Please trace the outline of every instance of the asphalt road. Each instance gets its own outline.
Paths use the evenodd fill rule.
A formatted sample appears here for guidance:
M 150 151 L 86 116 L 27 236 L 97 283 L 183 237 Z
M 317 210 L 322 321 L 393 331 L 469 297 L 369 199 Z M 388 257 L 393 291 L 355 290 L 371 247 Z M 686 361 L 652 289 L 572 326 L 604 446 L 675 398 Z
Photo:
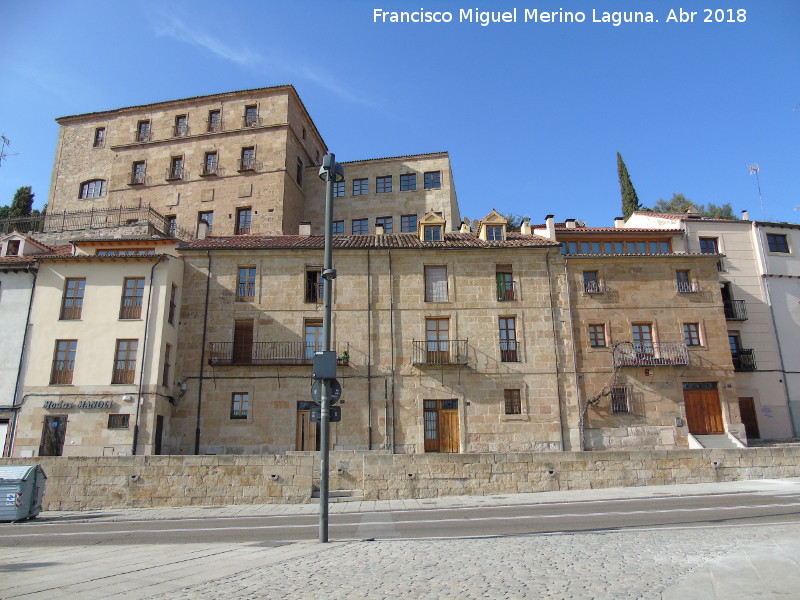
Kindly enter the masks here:
M 330 514 L 330 541 L 501 536 L 575 532 L 614 531 L 671 527 L 693 527 L 715 525 L 800 523 L 800 494 L 760 492 L 636 499 L 590 500 L 546 504 L 483 506 L 475 507 Z M 54 547 L 58 546 L 202 543 L 260 543 L 267 547 L 302 541 L 315 541 L 318 536 L 318 517 L 314 515 L 283 515 L 248 517 L 183 518 L 154 521 L 70 521 L 63 519 L 48 519 L 45 513 L 44 518 L 26 522 L 0 524 L 0 547 Z

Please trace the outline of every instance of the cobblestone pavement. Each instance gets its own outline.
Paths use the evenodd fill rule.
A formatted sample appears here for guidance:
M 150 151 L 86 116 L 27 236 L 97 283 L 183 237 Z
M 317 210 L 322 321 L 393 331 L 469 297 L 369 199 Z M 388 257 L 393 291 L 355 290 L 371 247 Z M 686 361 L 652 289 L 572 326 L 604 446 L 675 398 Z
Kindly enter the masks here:
M 417 540 L 388 540 L 365 542 L 331 543 L 316 553 L 281 561 L 171 593 L 152 597 L 156 600 L 348 599 L 381 600 L 403 598 L 442 600 L 547 598 L 570 599 L 600 599 L 787 598 L 800 598 L 800 525 L 762 526 L 749 525 L 570 534 L 531 535 L 484 538 Z

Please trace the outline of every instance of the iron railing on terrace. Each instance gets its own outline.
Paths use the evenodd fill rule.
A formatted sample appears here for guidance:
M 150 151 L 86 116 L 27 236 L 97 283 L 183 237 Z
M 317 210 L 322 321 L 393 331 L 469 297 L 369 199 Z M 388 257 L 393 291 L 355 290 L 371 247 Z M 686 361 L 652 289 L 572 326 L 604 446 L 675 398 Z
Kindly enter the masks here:
M 468 340 L 432 340 L 430 341 L 412 341 L 412 364 L 419 365 L 464 365 L 468 364 Z
M 105 229 L 133 225 L 146 224 L 151 226 L 157 231 L 165 235 L 170 232 L 169 220 L 149 206 L 139 207 L 127 207 L 92 209 L 86 211 L 65 211 L 57 213 L 49 212 L 43 215 L 9 218 L 0 221 L 0 232 L 4 234 L 16 231 L 23 233 L 58 233 L 70 231 L 80 231 L 90 229 Z M 175 236 L 181 239 L 194 239 L 194 233 L 178 227 L 175 231 Z
M 731 300 L 727 301 L 724 301 L 724 311 L 726 320 L 737 321 L 743 321 L 748 319 L 747 314 L 746 305 L 744 300 Z
M 747 349 L 739 348 L 736 352 L 732 353 L 732 358 L 735 371 L 756 371 L 756 361 L 753 349 Z
M 236 344 L 232 342 L 210 342 L 208 364 L 218 366 L 267 365 L 312 365 L 315 352 L 321 349 L 317 346 L 303 342 L 255 342 L 251 344 Z M 337 353 L 337 365 L 349 365 L 349 342 L 342 342 L 334 345 L 334 349 Z
M 613 359 L 615 367 L 627 366 L 675 366 L 690 365 L 689 351 L 684 343 L 663 343 L 649 342 L 645 343 L 627 342 L 621 342 L 614 345 Z

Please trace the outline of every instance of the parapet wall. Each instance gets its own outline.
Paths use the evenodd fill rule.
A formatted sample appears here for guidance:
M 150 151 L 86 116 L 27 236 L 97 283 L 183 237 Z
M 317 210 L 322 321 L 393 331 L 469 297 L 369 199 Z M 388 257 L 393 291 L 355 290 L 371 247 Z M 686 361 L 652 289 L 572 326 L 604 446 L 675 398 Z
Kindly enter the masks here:
M 486 495 L 545 491 L 796 477 L 800 476 L 800 447 L 776 447 L 768 448 L 711 450 L 582 452 L 527 454 L 512 453 L 460 454 L 397 454 L 358 452 L 331 452 L 331 490 L 346 489 L 359 490 L 365 499 L 424 498 L 455 495 Z M 229 455 L 205 456 L 51 457 L 19 459 L 0 458 L 0 464 L 41 464 L 48 478 L 44 502 L 44 510 L 80 510 L 106 508 L 312 502 L 313 485 L 318 482 L 318 457 L 310 452 L 284 455 L 237 456 Z

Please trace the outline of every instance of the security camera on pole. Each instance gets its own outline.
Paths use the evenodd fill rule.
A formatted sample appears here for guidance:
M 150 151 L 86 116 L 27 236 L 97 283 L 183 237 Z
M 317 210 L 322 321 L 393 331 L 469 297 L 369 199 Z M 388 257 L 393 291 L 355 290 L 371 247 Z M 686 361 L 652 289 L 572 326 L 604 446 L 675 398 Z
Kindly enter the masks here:
M 337 277 L 332 265 L 333 187 L 335 182 L 344 181 L 344 169 L 335 159 L 335 155 L 331 153 L 325 156 L 318 175 L 326 184 L 324 259 L 323 271 L 321 275 L 325 291 L 324 300 L 322 351 L 315 352 L 312 377 L 315 381 L 312 387 L 312 398 L 320 404 L 320 505 L 319 538 L 320 543 L 328 543 L 329 460 L 329 434 L 331 415 L 331 403 L 338 401 L 341 394 L 341 387 L 336 379 L 336 353 L 331 350 L 331 282 Z M 315 399 L 314 387 L 319 393 L 319 400 Z

